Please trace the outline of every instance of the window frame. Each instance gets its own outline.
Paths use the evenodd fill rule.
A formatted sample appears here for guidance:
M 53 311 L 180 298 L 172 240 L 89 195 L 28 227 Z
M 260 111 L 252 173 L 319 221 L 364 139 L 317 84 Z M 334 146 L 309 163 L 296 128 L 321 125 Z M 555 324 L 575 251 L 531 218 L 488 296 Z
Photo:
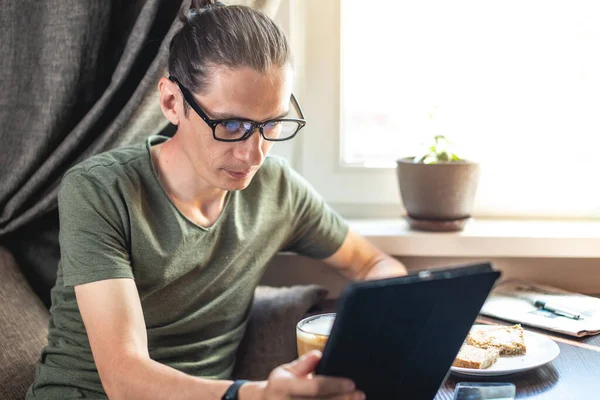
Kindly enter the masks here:
M 303 108 L 307 121 L 304 134 L 298 142 L 299 149 L 294 166 L 315 188 L 328 203 L 343 215 L 350 218 L 398 216 L 403 212 L 394 168 L 366 168 L 361 165 L 344 163 L 341 154 L 342 127 L 341 112 L 342 108 L 341 61 L 341 0 L 290 0 L 291 21 L 289 29 L 295 57 L 297 76 L 297 91 L 304 104 Z

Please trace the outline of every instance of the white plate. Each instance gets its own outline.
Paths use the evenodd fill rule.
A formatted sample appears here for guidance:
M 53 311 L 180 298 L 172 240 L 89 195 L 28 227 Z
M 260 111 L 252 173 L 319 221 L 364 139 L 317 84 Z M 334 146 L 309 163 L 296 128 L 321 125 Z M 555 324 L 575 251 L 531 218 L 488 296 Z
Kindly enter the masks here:
M 524 330 L 524 339 L 526 347 L 526 354 L 514 356 L 500 356 L 493 365 L 486 369 L 476 369 L 455 367 L 451 366 L 451 371 L 456 374 L 476 376 L 497 376 L 518 373 L 539 367 L 552 361 L 559 355 L 560 351 L 558 345 L 552 340 L 542 335 Z M 474 325 L 474 328 L 480 328 L 493 327 L 487 325 Z

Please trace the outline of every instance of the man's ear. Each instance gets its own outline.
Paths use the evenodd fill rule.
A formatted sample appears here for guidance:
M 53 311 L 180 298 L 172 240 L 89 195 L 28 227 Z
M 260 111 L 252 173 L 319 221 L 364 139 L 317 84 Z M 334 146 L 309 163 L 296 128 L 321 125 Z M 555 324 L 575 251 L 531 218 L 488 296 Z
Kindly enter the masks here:
M 174 125 L 178 125 L 183 114 L 183 99 L 180 91 L 176 84 L 165 77 L 163 77 L 158 81 L 159 101 L 162 112 L 169 122 Z

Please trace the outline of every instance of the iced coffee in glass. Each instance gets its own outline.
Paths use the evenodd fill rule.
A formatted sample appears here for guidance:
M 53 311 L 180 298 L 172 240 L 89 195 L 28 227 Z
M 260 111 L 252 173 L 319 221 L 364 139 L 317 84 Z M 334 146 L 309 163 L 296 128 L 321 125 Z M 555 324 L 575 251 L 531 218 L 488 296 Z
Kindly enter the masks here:
M 320 314 L 305 318 L 297 324 L 296 333 L 297 337 L 298 357 L 312 350 L 319 350 L 322 352 L 329 336 L 336 314 L 334 313 L 329 313 L 325 314 Z

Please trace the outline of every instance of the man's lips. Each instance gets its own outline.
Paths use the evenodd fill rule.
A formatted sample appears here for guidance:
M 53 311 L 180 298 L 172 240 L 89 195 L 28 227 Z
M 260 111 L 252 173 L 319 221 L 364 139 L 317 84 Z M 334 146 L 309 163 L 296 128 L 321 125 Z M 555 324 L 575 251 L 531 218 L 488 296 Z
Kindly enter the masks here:
M 236 179 L 243 179 L 249 176 L 251 172 L 251 170 L 241 171 L 233 171 L 226 169 L 225 168 L 225 172 L 226 172 L 231 176 Z

